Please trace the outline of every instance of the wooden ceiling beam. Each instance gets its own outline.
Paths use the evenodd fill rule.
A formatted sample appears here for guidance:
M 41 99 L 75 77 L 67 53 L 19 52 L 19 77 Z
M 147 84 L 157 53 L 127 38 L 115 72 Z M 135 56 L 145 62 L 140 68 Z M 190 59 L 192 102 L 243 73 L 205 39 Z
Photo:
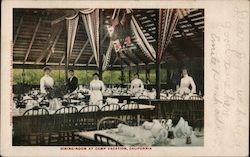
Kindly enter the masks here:
M 26 62 L 29 55 L 31 49 L 36 36 L 37 32 L 42 20 L 42 17 L 40 17 L 38 22 L 35 28 L 32 38 L 27 51 L 24 59 L 24 65 L 25 63 Z
M 74 63 L 75 65 L 77 63 L 84 50 L 88 44 L 89 42 L 89 40 L 87 40 L 80 51 Z
M 14 37 L 13 46 L 14 47 L 18 36 L 23 22 L 23 15 L 20 19 L 17 30 Z
M 87 65 L 89 65 L 93 59 L 94 58 L 94 54 L 92 54 L 92 55 L 89 59 Z
M 168 52 L 169 52 L 170 55 L 174 57 L 177 61 L 180 61 L 184 58 L 180 58 L 182 57 L 180 56 L 175 52 L 174 53 L 174 49 L 173 49 L 171 44 L 173 43 L 169 44 L 169 45 L 166 50 Z M 165 52 L 164 54 L 166 54 Z M 163 57 L 164 57 L 164 56 L 163 55 Z
M 112 63 L 111 62 L 111 66 L 113 66 L 119 58 L 117 55 L 116 57 Z
M 185 17 L 184 17 L 188 22 L 188 23 L 192 25 L 192 28 L 194 28 L 196 32 L 196 33 L 200 33 L 202 31 L 198 28 L 197 24 L 196 26 L 192 20 L 191 22 L 191 19 L 187 16 Z
M 130 63 L 120 56 L 121 55 L 117 53 L 118 58 L 119 56 L 120 62 L 120 64 L 121 68 L 123 63 L 124 63 L 128 66 L 130 66 Z
M 61 28 L 59 31 L 59 32 L 56 37 L 55 41 L 53 43 L 52 48 L 53 50 L 54 49 L 60 37 L 62 30 Z M 47 56 L 46 59 L 45 63 L 46 65 L 49 60 L 52 53 L 55 53 L 53 52 L 54 50 L 53 51 L 51 50 Z
M 55 44 L 57 43 L 61 34 L 63 27 L 62 23 L 61 25 L 56 26 L 58 27 L 53 28 L 51 32 L 53 33 L 51 34 L 49 34 L 46 44 L 44 44 L 40 57 L 37 58 L 35 62 L 35 64 L 39 63 L 43 59 L 46 57 L 46 58 L 51 55 L 50 54 L 51 53 L 53 52 L 51 50 L 48 55 L 47 53 L 50 48 Z M 46 62 L 45 63 L 46 65 Z
M 75 65 L 77 63 L 80 58 L 80 57 L 82 54 L 84 50 L 87 46 L 89 42 L 89 38 L 85 43 L 80 51 L 80 52 L 77 57 L 74 63 Z M 106 33 L 104 37 L 101 41 L 101 45 L 102 45 L 108 36 L 108 33 Z M 91 62 L 94 56 L 93 54 L 90 58 L 90 61 L 89 59 L 88 64 Z
M 189 39 L 187 38 L 181 38 L 183 39 L 175 40 L 173 42 L 174 44 L 179 47 L 182 51 L 183 52 L 189 57 L 191 58 L 192 57 L 202 57 L 203 55 L 203 50 L 200 48 Z
M 139 60 L 143 62 L 144 64 L 148 64 L 149 63 L 141 58 L 143 57 L 140 57 L 137 53 L 133 51 L 134 56 Z M 144 55 L 144 54 L 143 53 L 143 55 Z
M 191 40 L 192 39 L 187 37 L 185 32 L 183 30 L 178 24 L 176 27 L 176 28 L 182 35 L 184 37 L 178 40 L 173 40 L 173 44 L 174 43 L 189 57 L 193 57 L 195 56 L 195 52 L 202 53 L 202 49 L 201 49 Z M 201 55 L 196 56 L 198 57 Z M 200 34 L 202 33 L 197 33 Z
M 128 53 L 124 52 L 122 52 L 127 58 L 135 64 L 138 65 L 138 61 L 130 56 Z
M 62 64 L 64 59 L 65 59 L 65 53 L 60 61 L 59 65 L 61 65 Z
M 44 67 L 44 65 L 40 64 L 35 65 L 33 64 L 24 64 L 26 65 L 20 64 L 15 64 L 14 62 L 13 67 L 15 69 L 43 69 Z M 74 69 L 77 70 L 97 70 L 97 68 L 95 64 L 85 65 L 87 64 L 77 64 L 75 65 L 69 64 L 69 67 L 74 66 Z M 50 66 L 52 70 L 63 70 L 65 69 L 65 65 L 64 64 L 60 65 L 57 64 L 59 63 L 51 63 L 53 64 L 48 64 L 48 66 Z M 112 66 L 113 67 L 108 69 L 110 70 L 119 70 L 121 69 L 120 65 L 116 65 Z
M 65 20 L 66 16 L 66 15 L 63 16 L 58 18 L 52 21 L 51 20 L 51 25 L 54 25 L 64 20 Z

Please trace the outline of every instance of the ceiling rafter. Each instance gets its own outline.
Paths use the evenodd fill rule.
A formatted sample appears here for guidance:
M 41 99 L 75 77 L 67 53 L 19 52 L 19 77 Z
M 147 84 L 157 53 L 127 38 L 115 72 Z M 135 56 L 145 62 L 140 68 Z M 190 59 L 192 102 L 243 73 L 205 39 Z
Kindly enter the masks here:
M 123 51 L 122 54 L 123 52 L 123 56 L 124 55 L 131 61 L 136 65 L 138 65 L 138 61 L 132 57 L 127 53 Z
M 36 36 L 38 30 L 42 20 L 42 17 L 40 17 L 38 22 L 35 28 L 32 38 L 27 51 L 24 59 L 24 65 L 25 63 L 26 62 L 29 55 L 31 49 Z
M 141 61 L 145 64 L 149 63 L 148 62 L 142 59 L 143 58 L 139 56 L 137 52 L 139 51 L 136 52 L 132 50 L 133 53 L 136 58 Z
M 172 46 L 172 43 L 170 43 L 166 50 L 168 52 L 170 52 L 168 53 L 172 56 L 177 60 L 180 60 L 181 62 L 182 59 L 180 55 L 175 52 L 173 52 L 174 50 Z
M 61 28 L 58 33 L 55 39 L 51 48 L 54 49 L 60 37 L 62 30 L 62 28 Z M 47 56 L 46 59 L 45 63 L 46 65 L 49 60 L 52 53 L 55 53 L 53 51 L 55 50 L 51 50 Z
M 13 46 L 15 45 L 16 41 L 20 31 L 23 21 L 23 17 L 24 19 L 23 15 L 20 19 L 17 30 L 14 37 Z
M 14 19 L 14 25 L 15 31 L 13 37 L 13 60 L 15 64 L 18 61 L 24 63 L 24 59 L 27 53 L 32 38 L 34 34 L 33 30 L 37 24 L 38 17 L 42 17 L 42 23 L 39 27 L 29 53 L 26 60 L 27 63 L 36 60 L 41 54 L 48 38 L 47 37 L 51 30 L 52 22 L 53 20 L 53 26 L 59 24 L 64 17 L 63 16 L 71 15 L 75 14 L 75 11 L 67 9 L 58 10 L 56 9 L 51 10 L 47 9 L 42 10 L 36 9 L 32 10 L 28 9 L 24 11 L 20 9 L 16 9 Z M 203 54 L 204 18 L 204 12 L 201 8 L 200 10 L 191 11 L 190 14 L 178 22 L 180 29 L 185 33 L 178 33 L 176 29 L 175 35 L 171 38 L 172 48 L 170 52 L 168 47 L 165 57 L 172 56 L 177 60 L 181 60 L 183 57 L 188 58 L 193 56 L 198 57 Z M 134 14 L 141 25 L 143 32 L 151 45 L 155 48 L 155 44 L 159 40 L 153 35 L 157 35 L 158 27 L 157 28 L 158 22 L 158 9 L 134 9 Z M 87 41 L 87 37 L 84 29 L 79 29 L 76 34 L 80 37 L 76 39 L 73 50 L 74 52 L 70 60 L 70 64 L 74 64 L 79 67 L 80 63 L 86 63 L 91 59 L 91 64 L 96 64 L 90 57 L 92 56 L 92 50 L 89 43 L 83 50 L 83 47 Z M 39 65 L 44 64 L 51 65 L 49 64 L 57 62 L 57 65 L 65 60 L 65 39 L 61 37 L 66 35 L 64 30 L 58 40 L 59 41 L 51 40 L 56 44 L 54 53 L 48 49 L 45 58 L 44 56 Z M 134 63 L 144 64 L 152 63 L 144 54 L 137 45 L 135 40 L 132 35 L 132 45 L 135 45 L 137 49 L 132 52 L 122 52 L 123 66 L 126 66 L 125 62 L 134 66 Z M 105 51 L 108 47 L 109 39 L 105 39 L 104 43 L 100 42 L 100 46 L 105 54 Z M 50 13 L 51 18 L 44 18 L 44 13 L 42 12 Z M 116 56 L 112 54 L 110 64 L 114 62 Z M 22 15 L 24 18 L 22 26 L 19 26 Z M 104 13 L 106 19 L 110 19 L 110 14 Z M 112 9 L 106 9 L 103 11 L 113 12 Z M 106 25 L 103 26 L 103 30 L 107 31 Z M 31 19 L 29 21 L 25 20 L 27 16 Z M 117 62 L 113 65 L 120 65 L 119 61 Z M 20 31 L 17 33 L 18 27 L 21 27 Z M 202 51 L 203 52 L 198 54 L 198 51 Z M 103 36 L 99 39 L 103 40 Z M 35 16 L 36 18 L 30 18 Z
M 89 65 L 93 59 L 94 58 L 94 54 L 92 54 L 92 55 L 89 59 L 87 65 Z
M 177 25 L 176 28 L 182 35 L 184 37 L 178 40 L 178 41 L 173 39 L 173 42 L 176 43 L 177 46 L 181 49 L 182 49 L 185 54 L 189 57 L 193 57 L 196 55 L 193 53 L 197 52 L 195 53 L 201 53 L 202 51 L 201 49 L 197 47 L 195 43 L 190 39 L 192 38 L 188 38 L 182 28 Z M 190 47 L 193 49 L 188 48 Z
M 75 58 L 74 64 L 76 64 L 80 58 L 80 57 L 82 54 L 87 45 L 88 45 L 89 41 L 90 40 L 87 40 L 80 51 L 76 59 Z
M 43 46 L 42 51 L 40 56 L 36 59 L 35 64 L 39 63 L 43 59 L 47 56 L 51 54 L 48 54 L 47 55 L 48 50 L 55 44 L 58 42 L 60 36 L 63 29 L 63 25 L 62 24 L 60 25 L 56 26 L 58 27 L 52 28 L 55 30 L 50 31 L 53 33 L 49 34 L 48 35 L 48 36 L 46 44 Z M 49 53 L 51 53 L 50 51 Z

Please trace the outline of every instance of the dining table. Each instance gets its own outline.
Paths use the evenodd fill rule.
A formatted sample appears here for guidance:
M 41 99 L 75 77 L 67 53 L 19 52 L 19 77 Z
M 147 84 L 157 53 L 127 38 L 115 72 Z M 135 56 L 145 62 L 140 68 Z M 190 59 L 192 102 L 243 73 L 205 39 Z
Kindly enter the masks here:
M 154 110 L 155 106 L 149 105 L 139 104 L 137 109 L 122 109 L 116 110 L 94 111 L 71 113 L 66 113 L 62 116 L 60 117 L 65 118 L 67 118 L 67 121 L 71 121 L 71 123 L 72 129 L 83 130 L 89 130 L 96 129 L 97 123 L 101 118 L 109 116 L 116 117 L 125 116 L 123 115 L 130 116 L 136 117 L 134 119 L 136 125 L 139 125 L 141 121 L 141 117 L 146 117 L 150 119 L 151 112 Z M 53 110 L 48 107 L 43 107 L 45 108 L 49 111 L 49 115 L 37 115 L 33 116 L 23 115 L 24 112 L 30 108 L 16 108 L 13 106 L 12 112 L 13 136 L 15 137 L 19 137 L 28 132 L 26 131 L 29 130 L 40 130 L 35 128 L 39 128 L 42 127 L 38 125 L 34 126 L 31 126 L 38 121 L 40 122 L 38 123 L 46 126 L 42 126 L 44 130 L 43 131 L 43 132 L 48 133 L 53 131 L 55 127 L 55 113 L 57 109 L 53 109 Z M 82 118 L 86 120 L 90 120 L 93 121 L 92 125 L 90 126 L 84 122 L 83 123 Z M 72 105 L 70 106 L 76 107 L 78 111 L 87 105 Z M 117 104 L 121 107 L 125 103 L 119 103 Z M 65 107 L 63 106 L 58 106 L 58 108 Z M 65 121 L 62 118 L 61 121 Z
M 198 100 L 192 99 L 168 99 L 170 98 L 162 99 L 156 99 L 142 98 L 138 99 L 137 97 L 131 97 L 130 101 L 133 102 L 135 102 L 139 104 L 144 104 L 156 106 L 153 114 L 155 117 L 153 118 L 170 118 L 171 115 L 172 117 L 174 113 L 177 109 L 179 113 L 180 112 L 190 112 L 191 119 L 188 118 L 190 117 L 185 117 L 185 118 L 190 120 L 190 122 L 194 122 L 192 121 L 197 118 L 192 115 L 195 112 L 199 114 L 199 119 L 202 118 L 203 118 L 204 112 L 204 99 L 196 99 Z M 194 117 L 194 119 L 191 118 Z
M 201 133 L 193 131 L 190 137 L 191 139 L 191 143 L 187 144 L 186 142 L 186 138 L 185 136 L 178 138 L 176 137 L 172 139 L 168 139 L 164 142 L 155 145 L 154 141 L 155 139 L 152 134 L 150 130 L 145 129 L 141 126 L 135 126 L 131 128 L 134 134 L 134 136 L 128 136 L 128 134 L 121 132 L 116 128 L 110 129 L 100 130 L 88 131 L 76 132 L 75 134 L 86 141 L 90 141 L 91 145 L 98 145 L 98 142 L 94 139 L 95 134 L 99 134 L 104 135 L 113 139 L 125 146 L 176 146 L 180 146 L 178 147 L 185 146 L 203 146 L 204 142 L 204 137 Z M 88 143 L 83 143 L 83 145 L 88 145 Z
M 103 96 L 103 100 L 106 100 L 108 98 L 115 98 L 119 100 L 119 104 L 120 103 L 124 102 L 124 100 L 128 102 L 126 103 L 130 103 L 130 101 L 131 95 L 129 94 L 125 94 L 111 93 L 113 94 L 104 93 Z M 90 94 L 84 94 L 86 100 L 89 100 L 90 98 Z

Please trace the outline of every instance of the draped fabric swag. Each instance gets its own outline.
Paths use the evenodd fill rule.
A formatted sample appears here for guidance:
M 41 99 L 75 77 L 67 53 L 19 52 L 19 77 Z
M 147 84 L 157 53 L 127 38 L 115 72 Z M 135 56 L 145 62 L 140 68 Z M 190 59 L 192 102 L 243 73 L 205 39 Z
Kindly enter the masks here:
M 178 20 L 183 18 L 189 14 L 189 9 L 159 9 L 158 42 L 158 48 L 157 53 L 151 44 L 148 41 L 143 32 L 139 24 L 133 14 L 131 16 L 130 26 L 133 34 L 139 47 L 147 58 L 154 62 L 155 62 L 157 58 L 161 61 L 171 40 L 171 38 L 177 24 Z M 74 42 L 79 19 L 81 15 L 84 25 L 90 44 L 92 48 L 97 67 L 101 67 L 105 71 L 109 65 L 112 52 L 114 47 L 114 43 L 112 40 L 112 31 L 114 28 L 108 31 L 110 39 L 109 46 L 105 54 L 104 52 L 102 65 L 99 65 L 100 44 L 99 33 L 100 28 L 99 27 L 99 9 L 82 9 L 84 10 L 79 10 L 77 14 L 71 17 L 66 17 L 67 34 L 68 38 L 67 39 L 67 54 L 68 60 L 67 58 L 68 63 L 73 50 Z M 117 13 L 119 15 L 120 9 L 114 9 L 114 11 L 111 20 L 112 27 L 115 27 L 118 19 Z M 127 13 L 131 13 L 133 11 L 130 9 L 126 9 Z
M 67 17 L 66 19 L 67 33 L 67 53 L 66 51 L 67 55 L 67 64 L 68 66 L 69 62 L 73 49 L 76 33 L 77 28 L 78 24 L 79 17 L 78 14 L 75 15 L 71 17 Z
M 184 18 L 184 16 L 188 15 L 189 13 L 189 9 L 160 9 L 159 12 L 159 22 L 158 47 L 158 52 L 157 50 L 159 60 L 162 60 L 163 56 L 164 53 L 171 40 L 171 38 L 176 27 L 178 20 Z
M 113 33 L 115 25 L 114 23 L 119 19 L 117 18 L 115 18 L 117 13 L 117 9 L 114 9 L 113 15 L 112 15 L 111 19 L 112 27 L 111 25 L 112 30 L 111 28 L 112 31 L 109 31 L 110 29 L 109 27 L 108 29 L 108 33 L 109 33 L 110 39 L 109 46 L 106 53 L 103 58 L 103 64 L 102 69 L 103 71 L 107 69 L 109 65 L 111 57 L 112 51 L 114 47 L 113 46 L 114 44 L 112 40 Z
M 85 30 L 87 31 L 88 39 L 89 37 L 90 44 L 92 48 L 97 67 L 99 67 L 99 52 L 100 48 L 99 41 L 99 9 L 96 9 L 90 13 L 86 11 L 87 13 L 86 15 L 85 13 L 81 15 L 85 26 Z M 81 13 L 84 12 L 83 10 Z
M 131 28 L 134 35 L 136 39 L 136 41 L 140 48 L 143 52 L 151 61 L 155 61 L 156 57 L 156 52 L 153 47 L 154 46 L 150 45 L 144 34 L 139 25 L 134 16 L 132 14 L 131 19 Z

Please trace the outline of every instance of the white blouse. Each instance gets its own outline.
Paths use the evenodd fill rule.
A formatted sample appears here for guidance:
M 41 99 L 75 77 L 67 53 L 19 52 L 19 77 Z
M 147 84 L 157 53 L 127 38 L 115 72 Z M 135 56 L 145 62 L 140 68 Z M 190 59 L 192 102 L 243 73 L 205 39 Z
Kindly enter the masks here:
M 40 89 L 41 93 L 46 93 L 46 88 L 53 88 L 54 82 L 53 78 L 48 75 L 44 75 L 40 80 Z
M 98 80 L 92 80 L 90 83 L 90 90 L 94 91 L 97 90 L 102 91 L 102 93 L 105 89 L 105 86 L 103 82 L 104 81 Z
M 196 93 L 196 86 L 194 81 L 193 78 L 187 75 L 185 76 L 181 79 L 180 85 L 180 89 L 187 88 L 189 88 L 190 84 L 192 88 L 191 93 Z

